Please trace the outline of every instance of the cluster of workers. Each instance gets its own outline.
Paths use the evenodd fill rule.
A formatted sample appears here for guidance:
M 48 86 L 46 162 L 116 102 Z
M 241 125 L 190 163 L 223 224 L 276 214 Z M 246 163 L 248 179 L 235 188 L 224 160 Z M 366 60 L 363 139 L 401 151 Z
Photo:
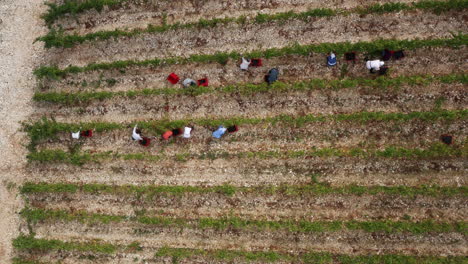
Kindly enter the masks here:
M 180 136 L 183 138 L 187 139 L 191 137 L 191 134 L 194 129 L 194 126 L 186 126 L 183 128 L 178 128 L 170 130 L 165 131 L 160 137 L 164 140 L 168 140 Z M 151 142 L 151 138 L 143 136 L 141 129 L 140 130 L 136 124 L 132 132 L 132 137 L 131 135 L 132 140 L 137 141 L 140 145 L 145 146 L 149 146 Z M 212 132 L 212 138 L 220 139 L 225 133 L 233 133 L 238 131 L 239 129 L 237 125 L 234 125 L 226 127 L 221 124 L 216 130 Z M 71 133 L 73 139 L 80 139 L 81 136 L 85 138 L 93 136 L 93 130 L 86 130 L 84 131 L 79 131 Z
M 382 53 L 381 59 L 373 60 L 366 60 L 366 67 L 372 74 L 377 73 L 380 75 L 384 75 L 388 72 L 388 67 L 384 66 L 386 61 L 391 60 L 389 59 L 397 60 L 401 59 L 405 57 L 404 51 L 402 50 L 394 51 L 386 49 Z M 332 67 L 337 65 L 337 58 L 334 52 L 331 52 L 327 58 L 327 66 Z M 344 58 L 347 62 L 351 62 L 355 63 L 357 60 L 357 56 L 356 52 L 349 52 L 344 54 Z
M 385 62 L 391 59 L 398 60 L 405 56 L 403 50 L 395 51 L 385 49 L 382 53 L 382 58 L 378 60 L 366 60 L 366 66 L 370 73 L 377 73 L 381 75 L 386 74 L 388 67 L 384 66 Z M 162 135 L 162 140 L 167 140 L 171 138 L 180 136 L 186 139 L 190 138 L 194 127 L 192 126 L 186 126 L 183 128 L 178 128 L 166 131 Z M 247 71 L 251 67 L 259 67 L 263 65 L 262 59 L 249 59 L 242 57 L 239 67 L 243 71 Z M 132 133 L 132 139 L 140 144 L 144 146 L 149 146 L 151 141 L 149 137 L 142 136 L 142 131 L 135 126 Z M 221 138 L 226 132 L 231 133 L 238 131 L 238 126 L 236 125 L 225 127 L 221 125 L 214 131 L 212 133 L 213 138 Z M 196 81 L 190 78 L 187 78 L 182 81 L 182 85 L 186 88 L 194 86 L 208 86 L 208 78 L 204 78 Z M 270 84 L 278 80 L 279 72 L 277 68 L 270 69 L 265 77 L 265 81 Z M 92 137 L 92 130 L 71 132 L 73 139 L 78 139 L 81 137 Z M 337 58 L 334 51 L 327 56 L 327 66 L 333 67 L 337 65 Z M 344 59 L 348 62 L 357 62 L 357 54 L 354 52 L 349 52 L 344 54 Z M 179 83 L 180 79 L 178 75 L 172 72 L 167 79 L 170 83 L 175 84 Z M 448 135 L 442 135 L 440 139 L 443 143 L 452 144 L 452 136 Z

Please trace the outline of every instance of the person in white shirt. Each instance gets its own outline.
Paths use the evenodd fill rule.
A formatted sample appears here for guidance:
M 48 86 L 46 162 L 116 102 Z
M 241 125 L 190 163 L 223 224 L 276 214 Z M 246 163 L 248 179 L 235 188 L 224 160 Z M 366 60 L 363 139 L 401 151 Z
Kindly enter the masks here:
M 384 65 L 384 62 L 379 60 L 374 60 L 370 61 L 367 61 L 366 64 L 367 69 L 369 69 L 371 73 L 374 73 L 380 70 L 380 67 Z
M 183 81 L 183 86 L 186 88 L 193 86 L 194 86 L 198 85 L 196 83 L 193 79 L 187 78 Z
M 190 138 L 191 136 L 191 132 L 193 128 L 194 127 L 184 127 L 183 138 Z
M 137 125 L 135 125 L 135 126 L 132 133 L 132 139 L 135 140 L 140 141 L 144 139 L 141 136 L 141 132 L 138 128 L 137 130 Z
M 247 71 L 251 62 L 250 60 L 246 59 L 243 57 L 242 58 L 242 63 L 240 65 L 240 69 L 244 71 Z
M 80 137 L 80 131 L 76 132 L 72 132 L 71 134 L 73 139 L 79 139 Z

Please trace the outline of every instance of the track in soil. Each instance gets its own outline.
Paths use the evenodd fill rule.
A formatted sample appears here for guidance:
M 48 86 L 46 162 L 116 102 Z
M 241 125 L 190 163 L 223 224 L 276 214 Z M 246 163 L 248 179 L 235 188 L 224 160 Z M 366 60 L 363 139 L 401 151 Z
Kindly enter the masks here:
M 248 159 L 239 159 L 191 160 L 183 162 L 173 160 L 152 162 L 126 160 L 107 161 L 100 164 L 89 163 L 79 167 L 73 165 L 59 164 L 32 164 L 27 170 L 34 175 L 42 175 L 37 181 L 57 182 L 92 183 L 115 184 L 119 185 L 126 184 L 187 185 L 220 185 L 228 183 L 238 186 L 255 186 L 261 184 L 269 184 L 278 185 L 284 183 L 292 184 L 309 183 L 311 179 L 311 175 L 320 174 L 320 179 L 336 185 L 350 184 L 371 185 L 415 185 L 437 183 L 452 186 L 459 186 L 466 183 L 466 162 L 464 158 L 414 160 L 375 158 L 371 159 L 343 158 L 334 158 L 261 159 L 256 158 Z
M 57 80 L 49 79 L 43 79 L 40 84 L 40 90 L 45 91 L 67 92 L 88 91 L 126 91 L 150 88 L 166 88 L 181 87 L 170 84 L 166 79 L 171 72 L 177 73 L 183 81 L 185 78 L 200 79 L 208 76 L 210 87 L 216 87 L 237 84 L 249 83 L 258 84 L 264 82 L 264 76 L 269 68 L 276 67 L 281 71 L 280 80 L 286 82 L 292 82 L 316 78 L 331 80 L 345 78 L 373 78 L 364 67 L 364 58 L 360 57 L 361 62 L 355 64 L 342 62 L 341 57 L 337 67 L 330 68 L 325 66 L 325 57 L 321 54 L 312 54 L 308 56 L 286 56 L 267 59 L 263 59 L 264 66 L 256 68 L 251 66 L 248 72 L 241 72 L 236 61 L 230 60 L 225 66 L 218 63 L 196 63 L 150 67 L 128 67 L 124 70 L 104 70 L 73 74 L 69 74 L 65 78 Z M 423 48 L 405 51 L 406 56 L 403 60 L 385 62 L 391 69 L 389 77 L 401 76 L 422 75 L 430 73 L 441 75 L 456 73 L 465 73 L 468 66 L 468 48 L 464 47 L 457 49 L 438 47 L 436 48 Z
M 323 195 L 298 195 L 276 194 L 270 195 L 258 193 L 238 193 L 232 196 L 215 193 L 198 194 L 190 193 L 179 195 L 157 194 L 149 198 L 143 195 L 108 194 L 79 193 L 46 193 L 30 194 L 26 196 L 32 208 L 38 208 L 50 210 L 62 210 L 74 212 L 84 211 L 99 214 L 135 216 L 144 211 L 146 216 L 159 216 L 194 219 L 209 217 L 214 218 L 220 218 L 228 216 L 246 219 L 261 219 L 275 221 L 285 220 L 326 221 L 371 221 L 380 220 L 401 221 L 409 219 L 416 221 L 435 219 L 446 222 L 463 221 L 468 217 L 465 196 L 443 197 L 445 196 L 433 197 L 419 195 L 415 197 L 396 195 L 345 195 L 341 194 Z
M 240 131 L 226 136 L 220 141 L 212 139 L 211 131 L 215 128 L 195 126 L 191 139 L 176 138 L 168 141 L 162 139 L 160 134 L 154 134 L 143 131 L 145 136 L 156 137 L 152 142 L 153 146 L 144 149 L 129 138 L 133 127 L 110 132 L 94 133 L 94 137 L 77 141 L 71 138 L 70 133 L 60 133 L 56 139 L 51 139 L 37 144 L 37 150 L 54 149 L 61 149 L 67 152 L 75 144 L 80 144 L 80 150 L 92 152 L 90 153 L 111 151 L 122 153 L 137 153 L 143 151 L 154 155 L 163 154 L 172 156 L 184 153 L 196 153 L 222 151 L 233 153 L 264 151 L 295 151 L 315 148 L 340 148 L 367 147 L 383 149 L 388 146 L 403 146 L 407 148 L 426 148 L 438 141 L 441 134 L 450 134 L 457 139 L 456 145 L 461 144 L 468 133 L 468 122 L 463 119 L 460 120 L 445 120 L 433 121 L 413 120 L 405 122 L 398 122 L 378 121 L 362 123 L 354 122 L 323 122 L 311 123 L 297 127 L 295 125 L 279 124 L 240 125 Z
M 136 241 L 140 242 L 140 246 L 157 248 L 165 246 L 181 248 L 230 249 L 239 249 L 251 251 L 256 250 L 263 250 L 273 247 L 277 250 L 284 251 L 299 251 L 312 250 L 353 255 L 374 254 L 397 254 L 440 255 L 444 254 L 458 256 L 466 255 L 466 237 L 459 233 L 444 233 L 443 236 L 437 233 L 431 233 L 418 235 L 402 233 L 390 234 L 379 232 L 370 233 L 359 231 L 325 232 L 315 233 L 297 233 L 282 231 L 269 232 L 265 231 L 223 230 L 185 228 L 181 229 L 158 227 L 130 223 L 86 225 L 77 222 L 69 223 L 54 222 L 56 223 L 36 224 L 34 228 L 37 238 L 57 239 L 66 241 L 75 240 L 83 241 L 97 239 L 107 242 L 122 244 L 129 244 Z
M 444 108 L 448 110 L 457 110 L 464 109 L 468 102 L 465 86 L 461 84 L 447 85 L 441 84 L 428 87 L 413 87 L 396 91 L 367 89 L 356 89 L 297 91 L 284 93 L 280 92 L 270 92 L 247 95 L 239 94 L 203 94 L 199 96 L 189 96 L 185 95 L 173 96 L 143 96 L 134 98 L 118 97 L 101 101 L 95 101 L 85 105 L 65 107 L 48 103 L 40 103 L 34 117 L 53 116 L 57 121 L 76 122 L 103 121 L 114 122 L 131 122 L 135 120 L 200 118 L 227 118 L 235 116 L 252 117 L 266 117 L 283 114 L 290 115 L 321 114 L 352 113 L 365 111 L 374 112 L 420 112 L 433 110 L 440 100 L 444 100 Z

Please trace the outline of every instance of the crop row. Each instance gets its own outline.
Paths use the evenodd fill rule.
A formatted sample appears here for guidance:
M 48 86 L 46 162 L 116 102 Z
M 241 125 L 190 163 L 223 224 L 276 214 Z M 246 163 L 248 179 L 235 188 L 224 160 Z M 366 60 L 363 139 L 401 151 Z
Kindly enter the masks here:
M 429 220 L 419 222 L 397 221 L 316 221 L 312 222 L 308 221 L 277 221 L 244 219 L 228 216 L 221 218 L 200 218 L 192 220 L 181 218 L 166 217 L 162 216 L 152 217 L 141 215 L 137 216 L 113 215 L 90 213 L 84 211 L 74 212 L 70 212 L 62 210 L 53 210 L 33 209 L 25 208 L 19 214 L 32 224 L 49 220 L 54 221 L 76 221 L 89 224 L 100 223 L 105 224 L 123 222 L 134 222 L 146 225 L 152 225 L 161 227 L 180 228 L 188 228 L 211 229 L 220 230 L 235 229 L 259 231 L 266 230 L 285 230 L 291 232 L 311 233 L 312 232 L 333 232 L 347 230 L 361 230 L 367 232 L 406 233 L 418 234 L 435 232 L 440 233 L 456 232 L 466 234 L 468 231 L 466 222 L 458 222 L 448 223 Z
M 67 14 L 75 15 L 91 9 L 94 9 L 100 12 L 106 6 L 113 6 L 129 0 L 86 0 L 84 1 L 66 1 L 62 4 L 59 5 L 55 3 L 46 3 L 49 8 L 48 12 L 42 16 L 44 20 L 49 26 L 56 20 L 60 17 Z
M 364 263 L 373 264 L 393 264 L 397 263 L 402 264 L 449 264 L 462 263 L 465 257 L 449 256 L 451 257 L 388 255 L 373 255 L 361 256 L 339 255 L 323 252 L 309 252 L 296 255 L 274 251 L 251 251 L 229 250 L 212 250 L 164 247 L 157 250 L 154 256 L 155 258 L 170 257 L 173 263 L 187 259 L 197 257 L 201 257 L 215 260 L 231 262 L 235 261 L 250 262 L 269 262 L 267 263 L 282 261 L 282 262 L 301 263 L 328 264 L 337 262 L 343 264 L 360 264 Z M 44 251 L 59 250 L 66 251 L 70 250 L 111 254 L 118 250 L 137 251 L 142 249 L 137 242 L 126 246 L 122 246 L 99 242 L 89 243 L 65 242 L 58 240 L 38 239 L 31 236 L 20 236 L 14 240 L 14 247 L 19 250 Z M 43 264 L 45 263 L 27 258 L 15 258 L 13 264 Z
M 229 126 L 234 125 L 276 124 L 281 123 L 299 127 L 309 123 L 331 121 L 342 122 L 349 121 L 366 123 L 376 121 L 392 122 L 390 121 L 404 122 L 416 119 L 426 121 L 462 119 L 468 117 L 468 110 L 436 110 L 428 112 L 394 113 L 372 112 L 363 112 L 348 114 L 322 115 L 311 115 L 297 116 L 283 115 L 264 118 L 258 118 L 236 117 L 225 119 L 204 118 L 196 119 L 174 120 L 160 120 L 141 122 L 136 122 L 140 128 L 147 130 L 150 133 L 159 134 L 169 129 L 174 129 L 190 124 L 208 127 L 215 127 L 221 125 Z M 32 148 L 41 140 L 55 138 L 58 133 L 65 132 L 75 131 L 79 129 L 85 130 L 92 129 L 97 132 L 101 132 L 114 130 L 131 128 L 134 124 L 124 124 L 104 122 L 81 123 L 77 124 L 65 123 L 61 123 L 44 117 L 40 120 L 23 124 L 24 128 L 31 140 Z
M 330 89 L 334 90 L 350 88 L 365 87 L 384 89 L 398 89 L 405 85 L 418 86 L 426 86 L 435 83 L 451 84 L 456 83 L 460 83 L 464 84 L 468 83 L 468 75 L 462 74 L 449 74 L 451 75 L 437 76 L 424 75 L 422 76 L 400 76 L 395 78 L 379 77 L 375 79 L 362 78 L 335 80 L 314 79 L 292 83 L 276 82 L 271 85 L 264 84 L 240 84 L 214 88 L 202 86 L 198 87 L 182 89 L 178 88 L 148 89 L 113 92 L 104 91 L 98 92 L 85 92 L 73 93 L 59 92 L 35 93 L 33 100 L 40 102 L 46 102 L 66 105 L 87 103 L 94 100 L 102 100 L 117 97 L 155 96 L 160 95 L 190 95 L 195 96 L 208 93 L 233 93 L 246 95 L 261 92 L 283 92 Z
M 101 12 L 105 5 L 110 7 L 118 5 L 129 0 L 86 0 L 84 1 L 65 1 L 65 3 L 59 5 L 55 3 L 48 3 L 49 9 L 47 13 L 41 16 L 48 25 L 51 25 L 54 21 L 67 14 L 75 15 L 88 10 L 94 9 Z M 396 3 L 376 4 L 369 7 L 360 9 L 360 13 L 375 12 L 384 13 L 418 8 L 421 9 L 429 9 L 435 12 L 442 12 L 447 10 L 445 9 L 461 9 L 466 8 L 466 0 L 453 0 L 443 1 L 425 0 L 423 1 L 419 1 L 410 5 L 403 3 Z
M 188 193 L 198 193 L 202 194 L 211 193 L 216 193 L 231 196 L 237 193 L 250 193 L 270 195 L 280 194 L 291 196 L 310 196 L 334 194 L 347 195 L 375 195 L 382 194 L 408 196 L 412 197 L 417 195 L 432 196 L 455 196 L 457 195 L 468 196 L 468 188 L 464 186 L 460 187 L 444 187 L 436 185 L 423 185 L 411 187 L 405 186 L 367 186 L 349 185 L 337 187 L 333 187 L 327 184 L 317 182 L 313 184 L 295 185 L 266 185 L 250 187 L 243 187 L 226 184 L 218 186 L 151 185 L 149 186 L 126 185 L 86 184 L 58 183 L 25 183 L 20 190 L 22 194 L 57 193 L 75 193 L 79 192 L 100 195 L 109 194 L 142 197 L 149 200 L 158 195 L 182 195 Z
M 194 62 L 203 63 L 217 62 L 224 65 L 228 59 L 233 59 L 237 60 L 244 56 L 253 58 L 257 57 L 262 58 L 269 58 L 290 55 L 300 55 L 307 56 L 311 53 L 327 53 L 334 50 L 337 54 L 343 54 L 350 51 L 372 53 L 379 52 L 386 48 L 394 50 L 404 49 L 409 50 L 426 47 L 444 46 L 449 47 L 459 47 L 468 44 L 468 35 L 461 33 L 450 38 L 417 40 L 405 40 L 383 39 L 367 42 L 360 42 L 352 43 L 348 42 L 336 43 L 325 43 L 306 45 L 301 45 L 297 44 L 281 48 L 274 48 L 262 50 L 258 50 L 242 54 L 238 52 L 221 52 L 213 54 L 192 55 L 188 57 L 177 57 L 162 59 L 157 58 L 153 59 L 138 61 L 132 60 L 116 61 L 108 63 L 93 63 L 82 67 L 76 66 L 71 66 L 61 69 L 56 66 L 43 66 L 34 70 L 34 74 L 39 78 L 43 78 L 60 79 L 69 74 L 99 70 L 122 69 L 131 66 L 152 66 L 182 64 Z
M 249 23 L 263 23 L 275 21 L 283 22 L 292 19 L 301 19 L 306 20 L 312 17 L 321 17 L 334 16 L 340 14 L 348 14 L 352 12 L 363 14 L 394 12 L 405 10 L 412 10 L 416 9 L 431 10 L 439 13 L 444 11 L 455 10 L 463 10 L 468 7 L 468 0 L 450 0 L 448 1 L 422 1 L 410 4 L 402 3 L 394 3 L 376 4 L 366 8 L 360 7 L 350 11 L 340 10 L 336 10 L 325 8 L 315 9 L 300 13 L 288 12 L 273 14 L 258 14 L 254 19 L 248 19 L 244 16 L 236 18 L 216 18 L 207 20 L 202 19 L 197 22 L 193 23 L 182 24 L 178 23 L 170 25 L 166 24 L 159 26 L 148 25 L 147 29 L 135 29 L 131 31 L 121 30 L 117 29 L 113 31 L 102 31 L 81 35 L 76 34 L 70 35 L 65 35 L 63 31 L 59 31 L 52 29 L 47 35 L 36 39 L 45 42 L 45 48 L 58 47 L 69 48 L 86 41 L 103 40 L 120 37 L 131 37 L 146 33 L 159 33 L 171 30 L 215 27 L 232 23 L 244 24 Z
M 50 149 L 32 152 L 27 155 L 28 160 L 43 163 L 55 162 L 76 165 L 80 166 L 86 163 L 94 162 L 98 163 L 105 160 L 123 159 L 124 160 L 137 160 L 153 162 L 164 160 L 172 159 L 179 162 L 184 162 L 195 159 L 203 160 L 207 159 L 211 160 L 222 159 L 244 158 L 248 159 L 255 158 L 263 159 L 282 158 L 299 158 L 322 157 L 345 157 L 374 158 L 397 158 L 416 159 L 433 158 L 468 157 L 468 144 L 463 143 L 462 146 L 454 147 L 448 146 L 442 143 L 436 143 L 425 149 L 417 148 L 408 148 L 397 146 L 387 146 L 384 150 L 376 149 L 367 149 L 358 147 L 345 149 L 335 148 L 312 148 L 307 150 L 287 151 L 273 151 L 241 152 L 233 153 L 217 151 L 212 151 L 200 153 L 180 153 L 173 156 L 169 156 L 164 154 L 156 155 L 145 153 L 138 153 L 124 154 L 110 151 L 97 153 L 91 153 L 87 151 L 66 152 L 62 150 Z

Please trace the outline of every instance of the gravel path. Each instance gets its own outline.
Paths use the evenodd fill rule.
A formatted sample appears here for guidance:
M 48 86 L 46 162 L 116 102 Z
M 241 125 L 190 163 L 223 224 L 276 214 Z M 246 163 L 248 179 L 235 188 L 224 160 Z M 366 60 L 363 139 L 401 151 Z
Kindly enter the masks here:
M 18 217 L 14 213 L 20 210 L 22 201 L 16 192 L 16 187 L 27 177 L 23 169 L 26 162 L 26 150 L 23 146 L 25 135 L 19 132 L 20 128 L 20 122 L 28 117 L 32 111 L 31 99 L 35 82 L 32 72 L 42 54 L 42 43 L 31 45 L 37 37 L 46 33 L 45 28 L 41 26 L 39 15 L 44 11 L 42 1 L 32 0 L 0 0 L 0 114 L 1 118 L 0 151 L 2 155 L 0 166 L 0 199 L 1 203 L 0 210 L 0 263 L 10 263 L 12 256 L 11 240 L 18 235 Z

